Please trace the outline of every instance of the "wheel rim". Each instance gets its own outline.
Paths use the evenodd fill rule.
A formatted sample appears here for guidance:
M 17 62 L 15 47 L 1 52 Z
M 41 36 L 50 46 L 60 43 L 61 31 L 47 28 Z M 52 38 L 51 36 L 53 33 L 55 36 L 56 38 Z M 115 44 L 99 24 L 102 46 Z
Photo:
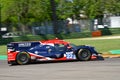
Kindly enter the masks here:
M 82 51 L 81 55 L 83 58 L 87 58 L 89 55 L 88 51 Z
M 25 54 L 21 54 L 19 58 L 20 61 L 22 62 L 26 62 L 27 60 L 27 55 Z
M 90 60 L 91 54 L 89 50 L 85 49 L 81 49 L 80 51 L 79 49 L 78 55 L 78 59 L 84 61 Z
M 24 53 L 19 53 L 17 57 L 17 63 L 20 64 L 27 64 L 29 61 L 29 57 L 30 59 L 29 54 L 22 52 Z

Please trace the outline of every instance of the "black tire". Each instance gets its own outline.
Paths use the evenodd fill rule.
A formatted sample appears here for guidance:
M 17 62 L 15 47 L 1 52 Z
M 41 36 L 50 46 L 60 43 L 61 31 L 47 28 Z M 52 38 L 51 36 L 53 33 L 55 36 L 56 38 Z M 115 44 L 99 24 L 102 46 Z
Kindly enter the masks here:
M 77 54 L 77 56 L 78 60 L 83 61 L 87 61 L 91 59 L 92 54 L 91 54 L 90 50 L 86 49 L 80 49 Z
M 30 61 L 30 55 L 26 52 L 21 52 L 19 53 L 18 54 L 16 60 L 17 63 L 21 65 L 28 64 Z

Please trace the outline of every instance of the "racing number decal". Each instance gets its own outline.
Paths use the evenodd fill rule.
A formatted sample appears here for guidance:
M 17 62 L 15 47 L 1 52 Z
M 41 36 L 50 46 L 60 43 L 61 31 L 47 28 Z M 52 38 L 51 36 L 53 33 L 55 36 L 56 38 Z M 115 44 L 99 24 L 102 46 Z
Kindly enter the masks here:
M 69 59 L 76 59 L 75 54 L 74 56 L 73 52 L 66 52 L 66 58 Z

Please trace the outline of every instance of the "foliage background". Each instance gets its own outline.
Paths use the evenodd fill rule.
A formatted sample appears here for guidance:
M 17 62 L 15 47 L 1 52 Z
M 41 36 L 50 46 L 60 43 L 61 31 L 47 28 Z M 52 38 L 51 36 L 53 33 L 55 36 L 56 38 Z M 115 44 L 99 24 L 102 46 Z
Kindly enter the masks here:
M 53 1 L 55 2 L 55 5 L 53 5 L 55 8 L 55 12 L 57 16 L 57 20 L 64 20 L 69 17 L 74 18 L 81 19 L 80 17 L 80 13 L 81 13 L 87 16 L 84 18 L 92 19 L 99 18 L 97 17 L 102 17 L 104 13 L 108 13 L 118 15 L 120 15 L 120 0 L 0 0 L 1 19 L 1 22 L 5 24 L 9 29 L 7 30 L 11 31 L 15 31 L 19 30 L 23 32 L 24 32 L 30 28 L 29 24 L 30 25 L 31 25 L 35 22 L 39 22 L 40 23 L 46 21 L 51 21 L 52 19 L 52 15 L 53 13 L 51 8 L 52 3 L 49 2 Z M 16 24 L 11 26 L 10 25 L 10 24 Z

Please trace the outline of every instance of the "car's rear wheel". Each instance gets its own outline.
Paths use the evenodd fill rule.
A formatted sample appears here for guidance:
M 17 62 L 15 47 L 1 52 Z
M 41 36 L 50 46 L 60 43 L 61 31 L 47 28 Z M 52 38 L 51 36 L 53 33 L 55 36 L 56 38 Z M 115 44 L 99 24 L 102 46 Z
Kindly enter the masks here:
M 91 50 L 85 49 L 81 49 L 77 52 L 76 56 L 77 55 L 78 60 L 85 61 L 86 61 L 90 60 L 92 55 L 90 51 Z
M 30 61 L 30 55 L 26 52 L 21 52 L 19 53 L 18 54 L 16 60 L 17 63 L 21 65 L 28 64 Z

